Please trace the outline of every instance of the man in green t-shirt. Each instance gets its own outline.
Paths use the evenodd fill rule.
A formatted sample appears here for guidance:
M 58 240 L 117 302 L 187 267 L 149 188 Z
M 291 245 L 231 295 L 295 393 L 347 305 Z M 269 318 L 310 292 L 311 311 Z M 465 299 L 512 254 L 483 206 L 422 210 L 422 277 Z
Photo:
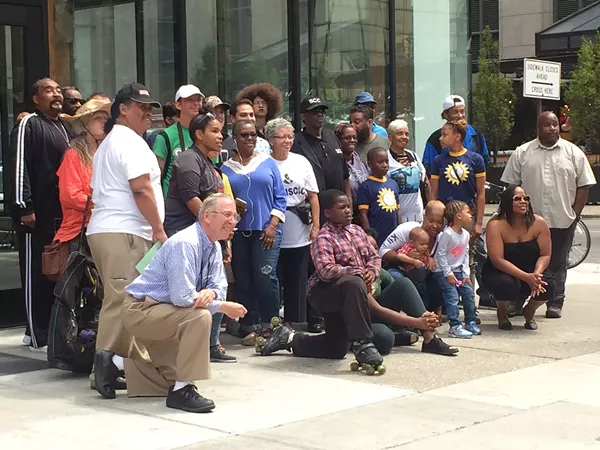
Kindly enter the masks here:
M 172 164 L 179 153 L 184 150 L 192 146 L 193 142 L 188 129 L 191 121 L 199 112 L 203 104 L 204 95 L 195 85 L 184 85 L 179 88 L 175 96 L 176 106 L 180 113 L 179 121 L 167 128 L 159 134 L 154 142 L 153 150 L 157 158 L 161 171 L 161 183 L 164 197 L 166 198 L 170 180 Z

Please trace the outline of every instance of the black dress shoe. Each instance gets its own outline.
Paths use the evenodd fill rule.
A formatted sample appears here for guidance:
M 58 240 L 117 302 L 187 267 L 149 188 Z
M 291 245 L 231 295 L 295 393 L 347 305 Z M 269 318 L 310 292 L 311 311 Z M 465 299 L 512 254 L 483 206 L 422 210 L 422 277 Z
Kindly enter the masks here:
M 196 413 L 206 413 L 211 411 L 216 407 L 212 400 L 204 398 L 197 391 L 195 384 L 187 384 L 189 385 L 175 391 L 173 389 L 174 386 L 170 386 L 166 401 L 166 406 L 170 408 L 183 410 L 184 411 Z
M 94 379 L 96 391 L 101 394 L 104 398 L 111 399 L 117 398 L 115 390 L 117 379 L 119 375 L 119 370 L 112 360 L 114 353 L 102 350 L 98 350 L 95 355 L 94 362 Z

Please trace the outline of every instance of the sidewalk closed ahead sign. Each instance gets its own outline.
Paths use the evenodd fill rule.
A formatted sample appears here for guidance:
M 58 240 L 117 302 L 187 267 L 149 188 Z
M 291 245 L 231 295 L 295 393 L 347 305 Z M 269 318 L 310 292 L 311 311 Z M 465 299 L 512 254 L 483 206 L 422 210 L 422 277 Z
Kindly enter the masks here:
M 523 96 L 531 98 L 555 100 L 560 100 L 561 63 L 531 59 L 524 59 Z

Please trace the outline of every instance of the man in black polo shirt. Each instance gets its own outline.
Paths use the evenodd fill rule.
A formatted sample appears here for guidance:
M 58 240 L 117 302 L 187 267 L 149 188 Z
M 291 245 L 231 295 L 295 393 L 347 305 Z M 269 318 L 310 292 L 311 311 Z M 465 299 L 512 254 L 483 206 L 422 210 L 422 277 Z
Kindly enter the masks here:
M 296 132 L 292 151 L 306 157 L 312 166 L 317 182 L 319 190 L 319 196 L 328 190 L 335 189 L 345 192 L 348 198 L 352 199 L 349 181 L 349 171 L 341 150 L 341 144 L 333 132 L 329 130 L 323 129 L 324 116 L 328 106 L 317 97 L 307 97 L 300 104 L 301 117 L 305 127 L 301 132 Z M 309 304 L 307 313 L 308 319 L 308 332 L 323 332 L 323 319 Z M 309 265 L 309 276 L 316 270 L 311 259 Z M 326 222 L 322 206 L 320 216 L 322 221 L 321 226 Z
M 340 142 L 332 131 L 323 129 L 324 116 L 328 106 L 317 97 L 307 97 L 302 102 L 300 106 L 301 117 L 305 127 L 301 132 L 296 132 L 294 144 L 292 151 L 306 157 L 313 167 L 320 193 L 332 189 L 344 191 L 348 198 L 352 198 L 350 189 L 348 168 L 343 157 Z M 321 210 L 321 218 L 325 217 Z

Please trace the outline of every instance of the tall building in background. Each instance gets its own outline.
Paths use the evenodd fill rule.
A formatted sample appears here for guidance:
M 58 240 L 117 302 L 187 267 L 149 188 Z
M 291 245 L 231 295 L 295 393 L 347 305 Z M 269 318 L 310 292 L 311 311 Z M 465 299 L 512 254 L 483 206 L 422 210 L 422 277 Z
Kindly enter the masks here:
M 562 64 L 562 80 L 568 82 L 577 61 L 577 54 L 583 38 L 595 39 L 596 32 L 600 27 L 600 0 L 470 0 L 470 23 L 473 84 L 477 79 L 478 64 L 477 60 L 481 43 L 480 38 L 482 30 L 488 25 L 499 43 L 500 59 L 500 67 L 505 76 L 513 80 L 514 88 L 518 98 L 515 107 L 515 128 L 507 147 L 511 148 L 535 136 L 536 105 L 533 100 L 522 97 L 523 58 L 535 58 L 559 62 Z M 562 101 L 544 101 L 543 107 L 559 113 Z

